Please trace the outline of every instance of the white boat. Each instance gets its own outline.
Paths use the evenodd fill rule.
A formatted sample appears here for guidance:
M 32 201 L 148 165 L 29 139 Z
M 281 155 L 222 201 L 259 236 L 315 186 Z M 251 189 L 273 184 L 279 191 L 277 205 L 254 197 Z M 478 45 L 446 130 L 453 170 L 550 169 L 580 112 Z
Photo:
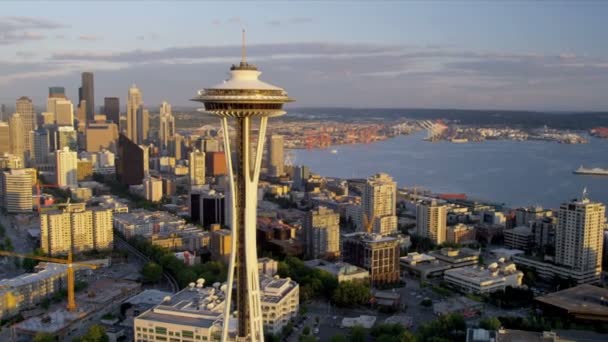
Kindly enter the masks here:
M 608 169 L 598 168 L 592 168 L 588 169 L 581 166 L 579 168 L 573 171 L 574 174 L 593 175 L 599 175 L 608 176 Z
M 335 154 L 339 153 L 338 152 L 338 150 L 334 149 L 330 151 L 330 153 Z

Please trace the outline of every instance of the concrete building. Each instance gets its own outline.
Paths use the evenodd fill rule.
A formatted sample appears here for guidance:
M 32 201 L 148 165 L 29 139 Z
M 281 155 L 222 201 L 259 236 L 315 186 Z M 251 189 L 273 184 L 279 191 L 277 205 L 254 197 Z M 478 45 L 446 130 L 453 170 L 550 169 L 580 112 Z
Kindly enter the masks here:
M 407 256 L 400 257 L 400 263 L 404 276 L 407 274 L 424 280 L 431 278 L 443 276 L 443 272 L 451 268 L 451 267 L 448 263 L 444 262 L 429 254 L 413 252 L 406 255 Z
M 116 153 L 118 137 L 118 126 L 114 123 L 106 120 L 105 116 L 95 116 L 100 119 L 87 124 L 86 129 L 86 151 L 91 152 L 98 152 L 104 150 L 109 150 Z
M 229 262 L 229 258 L 232 251 L 232 238 L 231 231 L 227 229 L 220 229 L 220 225 L 211 225 L 211 232 L 209 250 L 210 248 L 211 255 L 214 260 L 221 260 L 225 263 Z
M 396 210 L 397 185 L 389 175 L 381 173 L 367 179 L 364 189 L 362 198 L 363 214 L 366 219 L 362 219 L 362 223 L 368 220 L 372 225 L 372 232 L 383 235 L 391 234 L 396 232 L 398 223 L 397 221 Z
M 198 150 L 189 153 L 189 177 L 191 186 L 199 186 L 205 184 L 205 153 Z
M 337 261 L 339 262 L 334 262 L 318 259 L 314 259 L 303 262 L 309 267 L 318 269 L 327 272 L 336 278 L 337 282 L 354 281 L 368 282 L 370 278 L 369 271 L 360 267 L 345 262 Z
M 608 289 L 587 284 L 577 286 L 534 298 L 535 302 L 540 306 L 543 311 L 543 315 L 557 316 L 566 318 L 570 321 L 578 321 L 587 323 L 592 322 L 600 322 L 604 323 L 608 322 Z
M 0 155 L 4 155 L 6 153 L 11 153 L 10 134 L 10 128 L 8 122 L 2 121 L 0 121 Z
M 225 284 L 205 287 L 204 279 L 200 279 L 196 284 L 192 283 L 189 287 L 166 299 L 159 305 L 143 313 L 134 319 L 134 341 L 139 342 L 167 341 L 172 335 L 174 339 L 198 341 L 213 341 L 221 339 L 223 323 L 223 312 L 225 304 L 225 291 L 227 287 Z M 297 283 L 289 279 L 273 278 L 261 275 L 260 280 L 260 285 L 263 326 L 265 333 L 276 334 L 293 318 L 295 318 L 299 310 L 299 287 Z M 232 316 L 226 341 L 235 341 L 236 331 Z
M 359 232 L 357 233 L 346 234 L 342 236 L 342 258 L 345 262 L 367 269 L 370 273 L 371 282 L 377 285 L 398 282 L 400 277 L 399 266 L 399 259 L 400 251 L 398 238 L 365 233 Z
M 175 119 L 172 113 L 171 105 L 167 102 L 163 101 L 160 107 L 159 114 L 159 137 L 161 150 L 166 151 L 168 148 L 168 143 L 170 138 L 176 134 L 175 125 Z
M 92 250 L 104 250 L 111 249 L 113 245 L 113 211 L 109 209 L 98 208 L 88 209 L 82 204 L 77 205 L 71 204 L 61 210 L 56 210 L 45 212 L 40 214 L 41 234 L 41 249 L 46 253 L 51 255 L 66 254 L 71 250 L 75 253 Z
M 149 111 L 141 105 L 136 112 L 137 120 L 137 140 L 136 140 L 138 144 L 144 144 L 148 140 L 149 134 Z
M 300 166 L 296 166 L 294 167 L 293 176 L 293 188 L 296 190 L 301 191 L 305 190 L 306 185 L 306 181 L 307 181 L 310 175 L 310 170 L 307 166 L 301 165 Z
M 26 142 L 25 135 L 26 135 L 23 121 L 22 115 L 18 113 L 14 113 L 9 119 L 10 143 L 10 153 L 15 156 L 21 159 L 24 165 L 27 164 L 26 152 L 28 151 L 26 148 L 26 143 L 29 143 L 29 139 Z M 28 130 L 27 135 L 29 137 L 29 132 Z
M 77 131 L 75 130 L 73 126 L 58 126 L 56 132 L 56 142 L 55 146 L 57 150 L 64 149 L 62 148 L 67 147 L 73 151 L 78 151 L 77 135 Z
M 33 185 L 32 177 L 26 169 L 11 169 L 9 170 L 0 172 L 0 203 L 5 210 L 9 213 L 24 213 L 31 212 L 33 207 L 32 196 L 32 189 Z
M 0 319 L 7 319 L 17 315 L 23 310 L 35 308 L 43 299 L 49 298 L 66 286 L 66 281 L 67 265 L 61 264 L 43 262 L 37 265 L 35 269 L 35 273 L 26 273 L 13 278 L 4 279 L 0 280 Z
M 16 108 L 15 112 L 19 114 L 22 123 L 21 130 L 20 134 L 23 136 L 24 152 L 26 154 L 26 158 L 24 159 L 24 163 L 28 163 L 31 155 L 32 147 L 32 143 L 30 139 L 30 132 L 36 130 L 36 114 L 34 110 L 33 101 L 29 98 L 24 96 L 19 98 L 16 102 Z
M 221 151 L 220 146 L 218 139 L 213 138 L 209 137 L 204 137 L 206 138 L 201 139 L 200 146 L 201 151 L 204 152 L 219 152 Z
M 0 169 L 17 169 L 24 168 L 24 164 L 22 159 L 14 155 L 5 153 L 6 154 L 0 155 Z
M 142 144 L 138 139 L 139 135 L 138 130 L 138 112 L 143 104 L 142 95 L 139 89 L 134 85 L 132 85 L 128 92 L 127 107 L 127 112 L 126 119 L 127 117 L 126 130 L 126 137 L 132 141 L 136 144 Z
M 206 152 L 206 163 L 205 161 L 206 169 L 206 174 L 213 177 L 221 176 L 227 174 L 226 157 L 224 152 Z
M 470 266 L 452 269 L 444 271 L 444 281 L 464 292 L 468 293 L 483 294 L 490 293 L 504 289 L 509 286 L 514 287 L 518 287 L 522 285 L 523 276 L 523 272 L 517 270 L 514 263 L 506 263 L 500 259 L 499 262 L 490 264 L 486 269 L 484 266 Z
M 468 244 L 476 242 L 476 233 L 475 228 L 461 223 L 454 226 L 448 226 L 446 229 L 446 241 L 450 243 L 463 244 Z
M 124 185 L 137 185 L 142 184 L 144 177 L 148 175 L 149 167 L 149 158 L 148 147 L 140 145 L 138 145 L 126 136 L 120 133 L 118 144 L 118 159 L 116 162 L 116 174 L 119 182 Z
M 332 210 L 323 207 L 319 207 L 309 211 L 305 216 L 303 225 L 305 242 L 307 256 L 312 259 L 323 258 L 328 258 L 332 259 L 340 256 L 340 215 Z
M 446 239 L 447 205 L 438 204 L 435 200 L 424 202 L 417 204 L 416 227 L 416 233 L 420 236 L 429 238 L 437 245 L 442 244 Z
M 157 178 L 153 177 L 147 177 L 143 179 L 144 192 L 144 196 L 146 200 L 154 202 L 160 202 L 163 197 L 163 184 L 162 179 Z
M 534 241 L 534 236 L 531 230 L 528 226 L 519 226 L 512 229 L 505 229 L 503 233 L 504 235 L 504 245 L 510 248 L 523 250 L 526 251 L 530 251 Z
M 258 258 L 258 270 L 259 274 L 263 274 L 271 277 L 275 275 L 277 273 L 278 269 L 278 261 L 275 260 L 270 258 L 264 257 L 262 258 Z
M 77 172 L 78 162 L 77 153 L 70 150 L 67 146 L 62 149 L 55 152 L 55 173 L 56 179 L 55 183 L 60 187 L 77 187 Z
M 91 160 L 85 159 L 78 159 L 77 162 L 77 179 L 80 183 L 80 181 L 88 180 L 93 176 L 94 166 L 93 168 L 93 163 Z
M 169 155 L 177 160 L 181 160 L 183 156 L 183 152 L 184 148 L 183 146 L 184 142 L 184 137 L 179 134 L 174 134 L 173 136 L 168 139 L 168 151 Z
M 284 174 L 284 137 L 280 135 L 271 135 L 269 140 L 268 151 L 268 170 L 270 175 L 276 177 L 280 176 Z

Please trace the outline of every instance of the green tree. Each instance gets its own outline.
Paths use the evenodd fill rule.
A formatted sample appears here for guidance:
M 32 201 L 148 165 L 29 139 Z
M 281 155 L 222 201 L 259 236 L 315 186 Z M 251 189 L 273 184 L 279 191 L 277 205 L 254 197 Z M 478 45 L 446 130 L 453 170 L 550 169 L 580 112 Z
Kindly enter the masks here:
M 402 342 L 416 342 L 417 340 L 415 335 L 409 331 L 405 330 L 407 331 L 403 331 L 399 336 L 399 341 Z
M 147 262 L 143 267 L 141 271 L 141 273 L 144 279 L 144 282 L 151 283 L 155 283 L 159 281 L 162 277 L 162 273 L 163 271 L 162 266 L 159 265 L 153 262 Z
M 310 328 L 311 327 L 308 326 L 304 327 L 304 328 L 302 332 L 303 335 L 309 335 L 310 333 Z
M 339 284 L 333 294 L 332 299 L 334 303 L 338 306 L 345 307 L 349 307 L 357 305 L 364 305 L 368 304 L 371 297 L 371 293 L 369 288 L 367 284 L 360 282 L 345 281 Z
M 352 327 L 349 335 L 351 342 L 365 342 L 367 337 L 367 334 L 366 329 L 359 325 L 354 325 L 356 326 Z
M 315 337 L 310 335 L 301 335 L 299 338 L 299 342 L 315 342 L 317 341 Z
M 88 330 L 86 334 L 78 338 L 73 339 L 74 342 L 108 342 L 109 338 L 106 333 L 105 327 L 98 325 L 92 325 Z
M 40 261 L 33 259 L 28 258 L 24 258 L 21 264 L 21 267 L 28 272 L 32 272 L 34 270 L 35 266 L 37 266 Z M 39 248 L 38 248 L 34 250 L 33 256 L 44 256 L 44 252 Z
M 502 325 L 501 321 L 497 318 L 495 317 L 487 317 L 480 320 L 479 327 L 483 329 L 490 330 L 495 331 L 493 330 L 498 330 Z
M 52 334 L 40 332 L 34 336 L 33 342 L 55 342 L 57 341 L 55 337 Z
M 341 334 L 338 334 L 331 337 L 330 342 L 347 342 L 347 338 L 346 336 Z

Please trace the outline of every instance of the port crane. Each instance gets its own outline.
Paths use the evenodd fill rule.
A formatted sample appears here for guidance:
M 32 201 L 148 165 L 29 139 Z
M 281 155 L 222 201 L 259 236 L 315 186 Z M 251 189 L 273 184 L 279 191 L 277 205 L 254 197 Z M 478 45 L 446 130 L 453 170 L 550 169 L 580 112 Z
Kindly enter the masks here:
M 0 251 L 0 256 L 7 256 L 25 258 L 67 265 L 67 291 L 68 297 L 67 310 L 71 312 L 75 312 L 77 308 L 75 297 L 75 280 L 74 267 L 75 265 L 92 269 L 98 268 L 98 265 L 80 262 L 74 262 L 70 251 L 68 254 L 67 259 L 41 256 L 29 255 L 6 251 Z

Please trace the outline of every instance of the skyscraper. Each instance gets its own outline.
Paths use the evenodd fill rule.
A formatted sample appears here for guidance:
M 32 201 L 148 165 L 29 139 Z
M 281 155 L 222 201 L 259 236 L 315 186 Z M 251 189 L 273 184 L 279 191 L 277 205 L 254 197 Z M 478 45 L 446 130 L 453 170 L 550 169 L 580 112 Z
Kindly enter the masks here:
M 74 111 L 72 102 L 68 100 L 60 99 L 56 99 L 54 103 L 54 113 L 55 121 L 58 126 L 74 126 Z
M 11 117 L 9 121 L 10 139 L 10 153 L 20 158 L 24 165 L 25 165 L 27 161 L 25 157 L 26 149 L 25 145 L 26 143 L 23 124 L 22 117 L 20 113 L 14 113 Z M 29 137 L 29 131 L 28 134 Z
M 397 189 L 397 185 L 389 175 L 383 173 L 379 173 L 374 176 L 367 179 L 362 198 L 363 214 L 362 222 L 368 221 L 371 226 L 373 232 L 383 235 L 394 233 L 397 229 L 396 203 Z
M 320 207 L 310 211 L 305 215 L 303 227 L 305 238 L 306 252 L 307 256 L 314 259 L 319 258 L 334 258 L 340 256 L 340 225 L 339 227 L 340 218 L 339 214 L 325 207 Z
M 115 97 L 104 97 L 104 114 L 106 115 L 106 119 L 118 125 L 120 124 L 120 102 L 119 98 Z
M 34 155 L 34 160 L 36 165 L 48 164 L 50 149 L 50 142 L 48 129 L 40 128 L 33 133 Z
M 271 135 L 269 145 L 268 162 L 269 174 L 276 177 L 280 176 L 284 174 L 284 140 L 283 136 L 279 135 Z
M 183 148 L 182 148 L 184 137 L 179 134 L 174 134 L 168 141 L 168 151 L 170 156 L 175 158 L 175 160 L 181 160 L 183 156 L 182 157 L 182 152 Z
M 66 99 L 65 90 L 65 88 L 60 86 L 52 86 L 54 87 L 49 87 L 49 93 L 48 97 L 51 98 L 61 98 Z
M 417 226 L 416 230 L 418 235 L 429 238 L 436 244 L 440 244 L 446 241 L 447 233 L 446 229 L 447 215 L 447 206 L 438 203 L 434 200 L 418 204 L 417 209 L 416 222 Z
M 146 176 L 143 181 L 144 191 L 144 198 L 149 201 L 154 202 L 158 202 L 162 200 L 163 194 L 163 184 L 162 179 L 154 177 Z
M 81 76 L 82 80 L 82 85 L 79 92 L 80 97 L 79 102 L 83 100 L 86 101 L 85 108 L 85 115 L 87 123 L 94 120 L 95 111 L 94 100 L 94 77 L 92 72 L 83 72 Z
M 603 204 L 596 202 L 591 202 L 584 193 L 582 200 L 575 200 L 561 205 L 558 214 L 558 220 L 555 235 L 555 263 L 560 265 L 569 267 L 575 272 L 595 272 L 598 278 L 601 272 L 601 266 L 603 250 L 603 234 L 605 223 L 605 214 L 606 208 Z
M 61 187 L 78 187 L 77 178 L 77 166 L 78 160 L 76 152 L 72 151 L 67 146 L 62 149 L 55 152 L 56 184 Z
M 137 111 L 137 144 L 144 144 L 148 138 L 149 132 L 149 111 L 141 105 Z
M 303 165 L 298 166 L 294 167 L 293 180 L 293 187 L 297 190 L 301 190 L 299 191 L 305 190 L 305 184 L 308 179 L 310 175 L 310 171 L 308 167 Z
M 138 112 L 143 103 L 142 100 L 142 95 L 139 89 L 133 84 L 128 93 L 127 108 L 127 119 L 126 136 L 131 140 L 137 144 L 140 143 L 137 141 L 138 135 L 137 128 L 138 130 Z
M 107 149 L 113 152 L 116 152 L 118 137 L 118 128 L 116 124 L 110 121 L 106 121 L 102 119 L 97 121 L 88 123 L 86 129 L 86 148 L 87 152 L 98 152 Z M 97 116 L 102 118 L 104 116 Z
M 245 341 L 264 341 L 263 323 L 259 284 L 257 259 L 256 226 L 257 188 L 262 159 L 267 122 L 268 118 L 285 114 L 282 104 L 292 101 L 283 89 L 260 81 L 258 69 L 245 61 L 245 50 L 243 46 L 243 55 L 240 65 L 232 65 L 229 80 L 210 88 L 200 90 L 193 100 L 204 103 L 205 112 L 220 117 L 224 134 L 225 154 L 227 159 L 230 184 L 230 197 L 232 201 L 232 235 L 234 243 L 230 259 L 228 277 L 228 288 L 232 288 L 233 275 L 236 267 L 237 288 L 237 339 Z M 232 169 L 232 153 L 228 125 L 228 118 L 233 118 L 235 122 L 236 138 L 236 151 L 235 170 Z M 260 118 L 259 134 L 255 156 L 251 148 L 251 118 Z M 231 309 L 231 292 L 228 290 L 222 335 L 222 340 L 227 340 L 228 324 Z
M 61 126 L 57 127 L 56 136 L 56 149 L 59 150 L 64 149 L 62 148 L 67 147 L 73 151 L 78 151 L 77 136 L 77 132 L 75 131 L 73 126 Z
M 148 149 L 146 146 L 141 146 L 136 144 L 126 136 L 120 133 L 118 143 L 118 159 L 116 162 L 116 174 L 119 182 L 124 185 L 137 185 L 142 184 L 143 179 L 148 173 L 149 162 Z
M 198 150 L 195 150 L 189 154 L 189 170 L 190 186 L 199 186 L 205 184 L 205 153 Z
M 24 164 L 28 164 L 32 149 L 32 144 L 30 136 L 30 132 L 36 130 L 36 119 L 32 101 L 30 98 L 23 96 L 18 99 L 16 103 L 16 112 L 20 114 L 22 123 L 22 133 L 24 136 L 24 151 L 26 159 L 24 159 Z
M 175 132 L 175 119 L 172 114 L 171 105 L 164 100 L 160 107 L 159 118 L 159 132 L 160 146 L 162 151 L 167 150 L 168 146 L 169 139 L 174 136 Z

